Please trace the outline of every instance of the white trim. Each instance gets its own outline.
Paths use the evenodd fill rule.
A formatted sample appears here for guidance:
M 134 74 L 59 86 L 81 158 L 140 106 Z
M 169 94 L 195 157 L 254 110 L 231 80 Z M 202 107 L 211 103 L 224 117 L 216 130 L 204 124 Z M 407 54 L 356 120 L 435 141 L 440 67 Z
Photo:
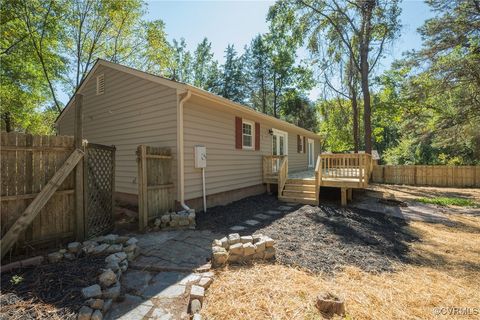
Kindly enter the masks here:
M 255 147 L 255 134 L 256 136 L 255 127 L 255 122 L 251 121 L 252 120 L 244 119 L 242 117 L 242 149 L 247 150 L 253 150 Z M 243 131 L 243 125 L 244 123 L 250 125 L 251 127 L 251 146 L 245 146 L 243 136 L 244 136 Z
M 308 138 L 307 141 L 307 164 L 309 168 L 313 168 L 315 164 L 315 153 L 314 149 L 315 147 L 315 143 L 313 139 Z M 312 146 L 311 155 L 310 155 L 309 151 L 309 147 L 310 143 Z M 310 160 L 312 160 L 312 163 L 310 163 Z M 311 156 L 311 158 L 309 157 Z

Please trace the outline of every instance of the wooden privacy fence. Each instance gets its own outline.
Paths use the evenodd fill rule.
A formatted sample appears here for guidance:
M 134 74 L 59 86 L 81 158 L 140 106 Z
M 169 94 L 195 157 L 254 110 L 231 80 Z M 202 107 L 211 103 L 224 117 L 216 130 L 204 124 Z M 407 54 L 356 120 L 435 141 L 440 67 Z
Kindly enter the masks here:
M 153 147 L 144 145 L 140 145 L 137 149 L 138 173 L 139 224 L 140 230 L 144 230 L 148 222 L 162 215 L 175 209 L 175 200 L 173 179 L 172 172 L 172 163 L 173 161 L 170 148 Z
M 416 165 L 374 165 L 372 173 L 372 182 L 379 183 L 395 184 L 416 185 L 448 187 L 480 187 L 480 166 L 450 166 Z
M 0 148 L 1 166 L 1 184 L 0 197 L 2 250 L 16 243 L 18 248 L 31 248 L 35 246 L 66 241 L 74 238 L 81 239 L 108 231 L 113 227 L 112 204 L 114 185 L 114 148 L 90 144 L 86 144 L 76 149 L 74 138 L 69 136 L 45 136 L 2 132 Z M 78 174 L 73 168 L 84 170 Z M 12 232 L 14 236 L 4 237 Z M 92 215 L 99 218 L 91 219 Z M 76 186 L 79 181 L 80 188 Z M 79 201 L 82 205 L 78 206 Z

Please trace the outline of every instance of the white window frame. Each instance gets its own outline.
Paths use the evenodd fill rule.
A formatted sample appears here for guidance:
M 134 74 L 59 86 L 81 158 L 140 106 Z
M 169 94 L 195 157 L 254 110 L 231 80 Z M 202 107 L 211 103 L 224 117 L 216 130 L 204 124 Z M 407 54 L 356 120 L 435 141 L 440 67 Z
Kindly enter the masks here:
M 105 86 L 105 80 L 103 72 L 102 74 L 99 74 L 96 78 L 96 95 L 100 95 L 104 94 Z M 100 90 L 100 82 L 103 82 L 103 85 L 102 90 Z
M 307 163 L 309 168 L 313 168 L 315 165 L 315 143 L 313 139 L 308 138 L 307 141 L 307 147 L 306 151 L 307 155 Z M 310 144 L 312 145 L 311 155 L 311 159 L 308 149 Z M 312 163 L 310 163 L 310 160 L 312 160 Z
M 255 133 L 256 135 L 255 128 L 255 122 L 249 120 L 243 119 L 242 120 L 242 149 L 247 150 L 253 150 L 255 147 Z M 244 138 L 243 125 L 246 124 L 247 124 L 251 126 L 251 146 L 246 146 L 244 143 Z

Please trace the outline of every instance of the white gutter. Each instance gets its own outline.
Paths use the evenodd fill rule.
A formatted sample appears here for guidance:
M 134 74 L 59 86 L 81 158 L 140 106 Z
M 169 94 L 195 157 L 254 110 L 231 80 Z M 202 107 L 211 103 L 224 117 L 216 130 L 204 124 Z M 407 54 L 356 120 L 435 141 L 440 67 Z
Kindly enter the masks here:
M 185 102 L 190 99 L 191 95 L 192 95 L 190 90 L 187 90 L 185 95 L 180 99 L 177 111 L 177 134 L 178 138 L 177 143 L 178 148 L 177 150 L 179 162 L 178 171 L 179 169 L 179 179 L 180 203 L 181 207 L 187 211 L 191 209 L 185 204 L 185 197 L 184 174 L 184 127 L 183 118 L 184 114 L 183 111 Z

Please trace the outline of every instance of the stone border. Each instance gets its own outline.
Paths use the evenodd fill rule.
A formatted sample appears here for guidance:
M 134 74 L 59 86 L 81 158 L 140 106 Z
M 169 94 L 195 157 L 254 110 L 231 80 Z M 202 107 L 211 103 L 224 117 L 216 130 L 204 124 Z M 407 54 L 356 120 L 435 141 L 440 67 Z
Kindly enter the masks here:
M 212 266 L 217 267 L 224 266 L 227 262 L 232 263 L 237 263 L 248 262 L 252 260 L 270 260 L 275 258 L 275 241 L 269 237 L 261 234 L 255 234 L 248 236 L 241 236 L 237 233 L 233 233 L 221 239 L 215 239 L 212 244 Z
M 195 217 L 196 217 L 194 208 L 189 210 L 185 210 L 178 212 L 167 213 L 163 214 L 160 218 L 155 218 L 153 230 L 172 230 L 191 229 L 195 229 L 196 224 Z
M 192 283 L 190 290 L 189 297 L 189 312 L 192 316 L 194 320 L 201 320 L 202 318 L 200 312 L 202 308 L 204 300 L 205 295 L 205 291 L 209 288 L 213 281 L 214 273 L 210 271 L 211 272 L 205 272 L 201 274 L 200 279 Z
M 122 275 L 128 268 L 128 263 L 136 258 L 140 253 L 140 249 L 137 245 L 138 240 L 133 237 L 118 236 L 114 234 L 110 234 L 82 242 L 72 242 L 67 245 L 67 249 L 63 249 L 49 254 L 47 257 L 50 263 L 57 263 L 63 259 L 74 260 L 83 255 L 92 255 L 106 253 L 111 253 L 105 259 L 106 266 L 98 277 L 98 283 L 81 289 L 82 296 L 86 299 L 83 306 L 79 309 L 77 319 L 80 320 L 102 320 L 104 314 L 108 311 L 111 306 L 113 301 L 119 297 L 121 290 L 120 280 Z

